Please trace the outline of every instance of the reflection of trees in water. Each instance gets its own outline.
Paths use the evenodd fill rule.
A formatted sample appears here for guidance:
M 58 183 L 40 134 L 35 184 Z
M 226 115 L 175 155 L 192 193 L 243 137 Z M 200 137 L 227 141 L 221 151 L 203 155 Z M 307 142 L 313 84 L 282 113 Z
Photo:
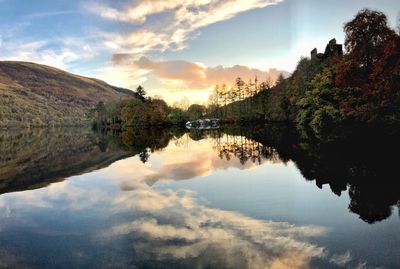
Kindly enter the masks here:
M 140 159 L 143 163 L 146 163 L 154 151 L 159 151 L 167 147 L 170 141 L 180 135 L 175 130 L 162 128 L 128 128 L 127 130 L 121 131 L 114 131 L 98 133 L 96 137 L 100 139 L 96 143 L 102 150 L 106 151 L 109 146 L 116 146 L 133 155 L 138 155 Z
M 188 134 L 191 140 L 198 141 L 205 139 L 211 139 L 213 143 L 213 149 L 217 152 L 220 159 L 229 161 L 233 158 L 237 158 L 243 166 L 249 161 L 260 164 L 265 160 L 268 160 L 274 162 L 282 162 L 282 160 L 274 147 L 264 145 L 261 143 L 250 138 L 248 131 L 244 131 L 240 129 L 232 134 L 224 130 L 201 130 L 191 129 Z M 184 141 L 180 140 L 180 145 L 189 145 L 184 143 Z
M 263 150 L 261 156 L 270 159 L 278 158 L 285 162 L 289 160 L 293 161 L 307 180 L 313 180 L 320 189 L 325 184 L 329 185 L 333 193 L 340 196 L 343 191 L 349 190 L 350 201 L 349 210 L 359 215 L 361 219 L 368 223 L 372 223 L 386 219 L 391 215 L 394 206 L 398 205 L 400 200 L 400 193 L 396 191 L 397 181 L 397 159 L 392 157 L 400 150 L 400 144 L 395 134 L 389 135 L 382 135 L 389 133 L 383 130 L 360 129 L 358 133 L 347 134 L 346 139 L 338 137 L 326 141 L 313 138 L 302 138 L 293 131 L 293 127 L 274 125 L 273 126 L 249 127 L 244 132 L 242 128 L 227 128 L 223 131 L 233 136 L 243 135 L 252 143 L 257 145 L 254 151 L 254 145 L 246 146 L 247 142 L 242 143 L 242 140 L 230 141 L 227 151 L 222 145 L 220 154 L 228 160 L 225 156 L 226 152 L 231 156 L 235 156 L 244 160 L 250 156 L 258 156 L 258 142 Z M 257 154 L 251 155 L 252 151 Z
M 265 146 L 259 142 L 250 139 L 243 135 L 238 136 L 225 134 L 222 138 L 215 139 L 214 149 L 216 149 L 220 158 L 230 161 L 232 157 L 236 157 L 240 162 L 243 165 L 250 160 L 251 162 L 261 164 L 263 160 L 269 160 L 274 162 L 281 161 L 277 152 L 273 147 Z
M 386 219 L 391 215 L 393 208 L 400 200 L 400 194 L 397 190 L 397 159 L 393 157 L 400 151 L 400 143 L 395 135 L 382 136 L 386 131 L 375 132 L 362 130 L 358 133 L 345 139 L 338 138 L 325 141 L 309 138 L 300 138 L 291 127 L 274 124 L 273 126 L 233 127 L 207 131 L 192 130 L 172 129 L 129 129 L 123 132 L 97 133 L 78 129 L 51 131 L 38 130 L 22 133 L 3 132 L 0 136 L 0 193 L 46 186 L 49 182 L 101 168 L 119 159 L 137 155 L 142 162 L 147 162 L 153 152 L 162 150 L 172 141 L 176 146 L 190 149 L 190 140 L 212 139 L 215 151 L 221 159 L 229 161 L 236 157 L 243 165 L 249 162 L 261 164 L 264 160 L 285 163 L 292 159 L 307 180 L 314 180 L 320 189 L 325 184 L 329 185 L 333 193 L 341 195 L 342 191 L 348 190 L 351 201 L 348 208 L 366 222 L 372 223 Z

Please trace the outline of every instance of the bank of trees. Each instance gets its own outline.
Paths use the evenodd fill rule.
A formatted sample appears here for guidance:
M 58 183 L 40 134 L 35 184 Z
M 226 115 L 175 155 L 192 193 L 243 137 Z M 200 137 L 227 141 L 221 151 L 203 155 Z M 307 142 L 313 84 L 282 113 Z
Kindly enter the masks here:
M 317 133 L 322 133 L 338 124 L 350 124 L 357 123 L 395 125 L 400 124 L 400 34 L 388 26 L 386 17 L 383 13 L 366 9 L 359 12 L 353 20 L 345 24 L 344 28 L 346 36 L 345 42 L 346 54 L 342 57 L 333 60 L 323 67 L 311 81 L 305 95 L 301 97 L 298 103 L 297 123 L 301 126 L 309 126 Z
M 129 98 L 109 103 L 99 102 L 91 112 L 93 119 L 93 128 L 117 129 L 125 127 L 133 126 L 156 125 L 162 125 L 166 123 L 170 110 L 165 101 L 158 99 L 153 99 L 146 97 L 146 93 L 143 87 L 139 86 L 136 91 L 138 97 L 134 98 Z
M 157 98 L 153 98 L 147 97 L 145 89 L 141 86 L 139 86 L 136 91 L 136 98 L 128 98 L 113 102 L 106 103 L 100 102 L 94 107 L 90 113 L 93 119 L 93 127 L 101 129 L 119 129 L 127 127 L 142 126 L 155 126 L 178 125 L 183 125 L 189 120 L 196 120 L 204 117 L 207 111 L 205 106 L 196 104 L 190 105 L 185 109 L 176 106 L 170 107 L 164 100 Z
M 224 84 L 221 86 L 215 86 L 213 94 L 210 96 L 208 112 L 211 116 L 223 119 L 226 121 L 237 121 L 260 120 L 269 120 L 274 106 L 273 100 L 277 99 L 282 93 L 278 85 L 286 79 L 281 75 L 275 84 L 269 77 L 264 81 L 259 81 L 257 77 L 248 81 L 244 81 L 242 78 L 238 77 L 234 85 L 228 86 Z
M 254 120 L 285 121 L 294 122 L 300 128 L 310 128 L 317 134 L 322 134 L 340 125 L 351 125 L 355 123 L 372 124 L 400 124 L 400 34 L 388 26 L 387 17 L 381 12 L 364 9 L 357 14 L 354 19 L 344 25 L 346 52 L 342 55 L 334 55 L 323 58 L 314 57 L 301 59 L 292 75 L 286 79 L 281 76 L 273 86 L 269 80 L 258 83 L 257 79 L 245 83 L 240 77 L 231 88 L 224 85 L 216 87 L 212 99 L 213 114 L 228 121 L 245 121 Z

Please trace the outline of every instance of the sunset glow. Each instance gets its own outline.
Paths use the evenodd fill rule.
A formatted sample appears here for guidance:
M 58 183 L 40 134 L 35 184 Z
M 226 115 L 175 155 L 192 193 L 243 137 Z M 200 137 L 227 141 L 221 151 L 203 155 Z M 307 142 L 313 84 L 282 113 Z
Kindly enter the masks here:
M 231 83 L 235 77 L 240 76 L 245 80 L 256 77 L 263 80 L 269 77 L 275 80 L 280 71 L 292 72 L 301 56 L 308 56 L 311 49 L 316 46 L 322 49 L 328 40 L 334 37 L 341 43 L 343 42 L 342 22 L 351 19 L 357 11 L 365 6 L 385 11 L 394 26 L 398 10 L 396 0 L 374 1 L 323 1 L 309 0 L 305 1 L 285 0 L 234 0 L 136 1 L 132 0 L 116 1 L 55 1 L 45 0 L 32 3 L 22 0 L 0 0 L 0 60 L 30 61 L 53 66 L 72 72 L 101 79 L 114 85 L 134 89 L 141 83 L 151 96 L 159 95 L 171 104 L 185 96 L 198 103 L 206 102 L 211 90 L 215 84 Z

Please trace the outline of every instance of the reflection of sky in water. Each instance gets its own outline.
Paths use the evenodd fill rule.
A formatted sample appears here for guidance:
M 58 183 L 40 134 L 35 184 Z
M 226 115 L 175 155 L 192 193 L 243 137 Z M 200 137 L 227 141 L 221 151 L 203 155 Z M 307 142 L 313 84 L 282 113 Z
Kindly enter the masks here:
M 0 196 L 0 268 L 6 267 L 66 268 L 77 267 L 100 268 L 274 268 L 357 268 L 374 268 L 380 265 L 383 258 L 387 259 L 390 266 L 396 267 L 396 249 L 392 245 L 398 243 L 398 222 L 395 216 L 374 226 L 366 225 L 347 209 L 348 196 L 337 197 L 326 188 L 319 190 L 310 182 L 306 182 L 292 163 L 285 164 L 275 161 L 265 161 L 260 166 L 248 161 L 243 166 L 235 157 L 228 161 L 219 158 L 211 140 L 192 141 L 186 136 L 176 141 L 172 141 L 166 149 L 151 155 L 148 163 L 144 164 L 136 157 L 119 161 L 107 168 L 51 185 L 47 188 Z

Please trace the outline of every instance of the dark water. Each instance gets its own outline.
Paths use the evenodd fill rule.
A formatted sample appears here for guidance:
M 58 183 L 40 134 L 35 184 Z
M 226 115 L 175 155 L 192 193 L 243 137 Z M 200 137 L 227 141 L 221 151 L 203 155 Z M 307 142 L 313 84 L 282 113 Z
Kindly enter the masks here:
M 398 172 L 398 136 L 364 131 L 345 140 L 339 138 L 320 140 L 300 137 L 292 132 L 293 128 L 274 126 L 234 127 L 211 131 L 159 130 L 132 130 L 122 133 L 99 134 L 80 129 L 52 130 L 35 130 L 23 132 L 1 132 L 0 138 L 0 268 L 305 268 L 400 268 L 400 236 Z

